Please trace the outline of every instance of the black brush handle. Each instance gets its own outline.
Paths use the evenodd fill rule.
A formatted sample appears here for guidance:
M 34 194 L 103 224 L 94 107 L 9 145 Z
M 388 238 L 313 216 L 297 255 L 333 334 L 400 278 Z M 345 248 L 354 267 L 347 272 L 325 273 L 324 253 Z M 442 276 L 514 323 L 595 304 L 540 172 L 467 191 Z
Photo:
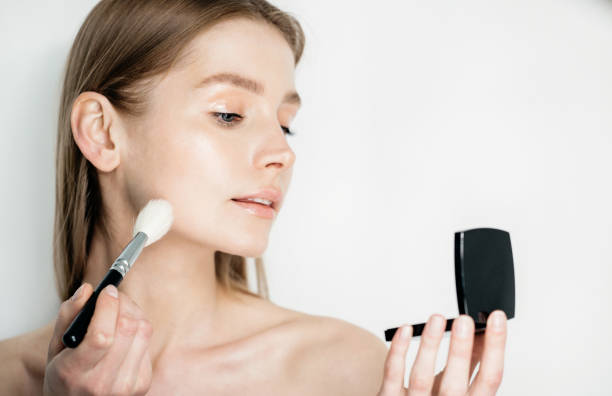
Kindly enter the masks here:
M 62 341 L 65 346 L 71 348 L 76 348 L 84 338 L 95 309 L 96 302 L 99 294 L 107 285 L 112 284 L 117 287 L 121 282 L 123 278 L 122 274 L 118 271 L 114 269 L 110 269 L 102 281 L 98 285 L 83 307 L 66 330 L 62 338 Z

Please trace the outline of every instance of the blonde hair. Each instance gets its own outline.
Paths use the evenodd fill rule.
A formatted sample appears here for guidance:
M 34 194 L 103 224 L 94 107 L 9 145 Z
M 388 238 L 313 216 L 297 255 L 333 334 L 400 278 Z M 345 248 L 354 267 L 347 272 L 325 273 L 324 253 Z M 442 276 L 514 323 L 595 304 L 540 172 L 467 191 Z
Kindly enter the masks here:
M 103 233 L 108 233 L 101 204 L 101 195 L 95 167 L 84 157 L 73 139 L 70 120 L 73 102 L 82 92 L 93 91 L 105 96 L 120 113 L 133 117 L 141 116 L 146 113 L 146 98 L 150 88 L 148 80 L 168 71 L 182 56 L 182 50 L 204 29 L 229 18 L 243 17 L 266 22 L 279 29 L 291 48 L 297 65 L 303 52 L 305 37 L 299 22 L 292 16 L 263 0 L 101 0 L 87 16 L 76 36 L 67 58 L 59 110 L 56 155 L 56 192 L 53 253 L 56 286 L 61 300 L 69 298 L 82 283 L 94 228 L 98 225 Z M 216 277 L 219 284 L 225 288 L 269 299 L 267 284 L 262 258 L 255 258 L 257 281 L 257 295 L 249 290 L 245 257 L 217 251 L 214 256 Z

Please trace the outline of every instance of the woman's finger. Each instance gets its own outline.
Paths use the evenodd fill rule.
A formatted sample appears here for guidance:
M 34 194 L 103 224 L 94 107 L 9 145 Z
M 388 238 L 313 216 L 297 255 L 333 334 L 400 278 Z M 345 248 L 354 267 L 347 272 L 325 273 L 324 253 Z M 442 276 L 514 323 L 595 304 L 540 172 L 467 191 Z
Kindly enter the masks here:
M 137 391 L 136 387 L 140 373 L 143 359 L 148 349 L 150 338 L 152 334 L 152 325 L 147 319 L 141 319 L 138 324 L 138 328 L 123 362 L 119 368 L 112 390 L 112 394 L 127 394 L 134 395 Z M 143 388 L 138 391 L 145 390 L 149 388 Z
M 406 324 L 400 327 L 394 336 L 385 362 L 382 388 L 377 396 L 395 396 L 404 395 L 405 391 L 404 384 L 406 353 L 409 347 L 413 329 L 411 325 Z
M 95 368 L 98 377 L 97 381 L 104 383 L 112 384 L 123 381 L 122 376 L 121 366 L 129 353 L 140 325 L 140 321 L 144 319 L 144 314 L 136 304 L 126 294 L 119 292 L 119 311 L 116 325 L 114 342 L 108 352 Z
M 146 395 L 151 386 L 152 380 L 152 364 L 149 352 L 150 340 L 149 345 L 145 350 L 145 352 L 140 364 L 139 370 L 133 392 L 135 396 L 139 396 Z
M 108 384 L 111 389 L 117 381 L 118 377 L 122 374 L 120 370 L 122 363 L 126 358 L 133 342 L 139 326 L 137 319 L 124 315 L 117 318 L 117 326 L 113 343 L 108 352 L 100 362 L 94 368 L 92 377 L 96 377 L 94 382 Z
M 114 342 L 116 325 L 119 309 L 119 300 L 117 288 L 113 285 L 108 285 L 102 291 L 97 298 L 93 315 L 84 338 L 78 347 L 69 351 L 76 356 L 71 360 L 81 368 L 81 371 L 87 371 L 95 367 L 98 363 L 110 349 Z
M 504 357 L 507 329 L 506 331 L 507 319 L 504 311 L 500 310 L 496 310 L 488 317 L 485 335 L 484 349 L 479 369 L 470 389 L 469 396 L 487 396 L 495 394 L 501 383 L 503 374 Z
M 434 314 L 429 319 L 423 331 L 419 348 L 416 359 L 409 378 L 408 391 L 408 396 L 429 396 L 433 385 L 435 365 L 440 342 L 444 334 L 446 326 L 446 320 L 441 314 Z
M 469 315 L 461 314 L 453 323 L 451 331 L 451 340 L 447 362 L 440 384 L 439 393 L 447 395 L 465 395 L 468 389 L 470 376 L 470 367 L 475 326 L 473 319 Z
M 72 297 L 62 303 L 55 323 L 53 334 L 49 343 L 48 350 L 47 362 L 51 361 L 55 356 L 65 348 L 62 339 L 64 333 L 81 308 L 83 307 L 90 296 L 93 292 L 93 289 L 91 285 L 87 283 L 83 283 L 75 292 Z
M 484 348 L 484 332 L 479 332 L 474 334 L 474 338 L 472 350 L 472 357 L 470 367 L 470 379 L 472 375 L 476 366 L 480 361 L 482 357 L 482 353 Z

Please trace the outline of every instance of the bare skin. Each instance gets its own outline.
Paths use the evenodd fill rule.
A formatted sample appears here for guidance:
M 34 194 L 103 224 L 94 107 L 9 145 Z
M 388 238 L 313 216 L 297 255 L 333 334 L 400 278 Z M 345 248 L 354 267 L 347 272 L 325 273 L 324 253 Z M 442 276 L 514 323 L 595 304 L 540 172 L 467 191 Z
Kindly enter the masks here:
M 328 317 L 310 315 L 286 309 L 269 302 L 249 296 L 241 297 L 245 305 L 240 309 L 246 314 L 248 310 L 259 310 L 269 323 L 251 323 L 253 330 L 259 326 L 264 327 L 232 342 L 207 348 L 177 351 L 152 367 L 151 380 L 146 395 L 181 395 L 204 394 L 227 395 L 268 395 L 272 394 L 295 395 L 374 395 L 382 380 L 382 366 L 388 349 L 380 339 L 367 331 L 342 320 Z M 0 355 L 7 364 L 3 364 L 0 370 L 0 395 L 42 395 L 44 377 L 50 341 L 55 325 L 53 321 L 39 329 L 0 342 Z
M 434 377 L 432 360 L 442 333 L 425 329 L 426 350 L 417 357 L 408 391 L 402 387 L 407 340 L 394 341 L 391 352 L 378 336 L 342 320 L 296 312 L 257 298 L 229 293 L 220 288 L 215 277 L 214 252 L 218 250 L 248 257 L 260 257 L 267 246 L 272 220 L 254 216 L 230 200 L 271 186 L 287 195 L 295 157 L 283 128 L 289 126 L 299 107 L 295 94 L 293 53 L 278 31 L 266 24 L 240 19 L 221 22 L 192 41 L 190 55 L 155 82 L 146 117 L 133 120 L 119 113 L 105 97 L 95 92 L 84 92 L 74 101 L 71 122 L 74 138 L 85 157 L 97 168 L 104 208 L 111 228 L 108 239 L 96 230 L 85 274 L 86 294 L 73 302 L 64 302 L 56 320 L 35 331 L 0 342 L 0 374 L 1 394 L 14 395 L 68 394 L 66 385 L 87 383 L 113 392 L 74 392 L 70 394 L 223 395 L 376 395 L 384 396 L 446 394 L 493 395 L 501 380 L 505 332 L 487 332 L 487 343 L 479 335 L 472 350 L 472 336 L 451 343 L 448 369 Z M 107 346 L 93 330 L 76 350 L 62 350 L 57 341 L 84 300 L 128 241 L 137 212 L 151 198 L 164 198 L 173 204 L 175 221 L 167 236 L 145 249 L 120 286 L 117 300 L 105 296 L 92 321 L 116 335 Z M 466 381 L 481 356 L 486 369 L 475 387 L 468 392 Z M 202 84 L 203 78 L 218 74 L 240 76 L 259 82 L 260 89 L 234 77 Z M 124 366 L 133 374 L 109 375 Z M 133 380 L 129 389 L 117 381 Z M 81 346 L 92 353 L 75 353 Z
M 248 257 L 261 257 L 266 247 L 273 220 L 254 216 L 231 200 L 271 186 L 287 195 L 295 157 L 285 130 L 300 108 L 295 91 L 293 54 L 279 31 L 266 24 L 243 19 L 222 21 L 193 39 L 187 56 L 163 76 L 155 79 L 147 114 L 135 120 L 119 113 L 105 97 L 95 92 L 83 92 L 73 103 L 71 123 L 74 139 L 84 156 L 96 167 L 110 231 L 108 239 L 96 228 L 84 278 L 87 293 L 98 284 L 119 252 L 131 238 L 134 217 L 150 198 L 164 198 L 173 205 L 175 219 L 170 231 L 159 241 L 146 248 L 119 287 L 118 303 L 105 296 L 96 322 L 115 334 L 111 344 L 97 343 L 95 331 L 80 344 L 88 353 L 62 350 L 56 341 L 77 309 L 71 302 L 64 302 L 56 320 L 37 330 L 0 342 L 0 358 L 11 363 L 0 368 L 0 383 L 11 389 L 7 394 L 57 394 L 61 386 L 96 381 L 98 389 L 116 389 L 118 377 L 107 374 L 126 365 L 135 373 L 131 391 L 116 394 L 179 395 L 205 394 L 226 395 L 373 395 L 382 383 L 382 369 L 387 350 L 383 341 L 368 331 L 338 319 L 307 314 L 282 308 L 268 301 L 224 291 L 215 281 L 214 252 L 218 250 Z M 218 74 L 247 77 L 261 85 L 258 89 L 234 77 L 200 83 L 207 77 Z M 58 376 L 61 372 L 69 372 L 68 379 Z
M 475 324 L 471 316 L 462 314 L 452 325 L 450 346 L 447 363 L 444 369 L 434 376 L 434 371 L 438 350 L 446 324 L 446 319 L 440 314 L 431 315 L 424 329 L 416 359 L 410 371 L 408 387 L 404 387 L 405 368 L 405 360 L 412 336 L 412 325 L 403 325 L 395 334 L 385 363 L 383 383 L 378 396 L 490 396 L 495 395 L 502 381 L 504 362 L 504 355 L 507 333 L 507 319 L 504 311 L 496 310 L 487 319 L 485 333 L 474 333 Z M 473 381 L 470 380 L 478 363 L 480 367 Z

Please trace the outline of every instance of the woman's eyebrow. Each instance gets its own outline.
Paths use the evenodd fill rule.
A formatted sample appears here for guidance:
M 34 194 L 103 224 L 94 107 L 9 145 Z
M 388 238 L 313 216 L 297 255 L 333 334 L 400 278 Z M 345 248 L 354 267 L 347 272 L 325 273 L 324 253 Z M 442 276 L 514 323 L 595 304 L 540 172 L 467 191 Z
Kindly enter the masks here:
M 264 86 L 259 82 L 244 76 L 234 73 L 218 73 L 207 77 L 197 84 L 195 88 L 200 88 L 213 83 L 223 82 L 231 84 L 237 87 L 243 88 L 259 95 L 263 95 L 264 91 Z M 301 106 L 301 99 L 299 95 L 295 90 L 287 93 L 283 99 L 284 102 Z

